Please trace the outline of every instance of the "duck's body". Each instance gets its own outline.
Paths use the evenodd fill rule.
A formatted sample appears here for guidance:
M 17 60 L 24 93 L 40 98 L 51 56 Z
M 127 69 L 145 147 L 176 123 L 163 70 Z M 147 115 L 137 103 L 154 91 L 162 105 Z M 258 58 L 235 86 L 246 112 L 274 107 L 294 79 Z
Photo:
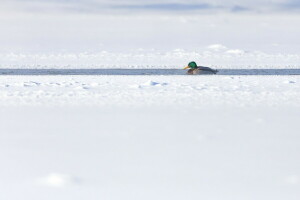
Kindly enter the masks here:
M 187 74 L 192 75 L 207 74 L 215 74 L 219 71 L 215 70 L 214 70 L 208 67 L 197 66 L 197 68 L 191 69 L 190 68 L 187 72 Z
M 191 75 L 208 74 L 215 74 L 219 71 L 217 70 L 215 70 L 208 67 L 198 66 L 197 65 L 195 62 L 190 62 L 187 67 L 183 68 L 186 69 L 190 69 L 187 72 L 187 74 Z

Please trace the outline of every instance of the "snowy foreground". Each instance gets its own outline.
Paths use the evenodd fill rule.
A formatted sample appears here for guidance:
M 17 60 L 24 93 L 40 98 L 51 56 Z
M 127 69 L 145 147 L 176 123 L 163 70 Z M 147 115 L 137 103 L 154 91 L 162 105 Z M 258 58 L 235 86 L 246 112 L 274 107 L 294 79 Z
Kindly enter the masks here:
M 241 76 L 237 75 L 201 76 L 142 76 L 138 75 L 128 76 L 101 75 L 97 76 L 49 76 L 0 76 L 0 159 L 0 199 L 19 200 L 80 200 L 84 199 L 95 200 L 103 199 L 112 200 L 128 199 L 147 200 L 185 199 L 194 200 L 204 199 L 209 200 L 280 200 L 284 199 L 296 200 L 300 199 L 300 123 L 300 76 Z

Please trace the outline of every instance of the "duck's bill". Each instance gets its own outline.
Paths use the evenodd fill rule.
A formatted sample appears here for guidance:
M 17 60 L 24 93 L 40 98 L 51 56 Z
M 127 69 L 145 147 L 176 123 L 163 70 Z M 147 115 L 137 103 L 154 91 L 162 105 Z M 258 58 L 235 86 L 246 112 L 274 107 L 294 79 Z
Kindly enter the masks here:
M 190 67 L 188 66 L 187 66 L 183 69 L 188 69 Z

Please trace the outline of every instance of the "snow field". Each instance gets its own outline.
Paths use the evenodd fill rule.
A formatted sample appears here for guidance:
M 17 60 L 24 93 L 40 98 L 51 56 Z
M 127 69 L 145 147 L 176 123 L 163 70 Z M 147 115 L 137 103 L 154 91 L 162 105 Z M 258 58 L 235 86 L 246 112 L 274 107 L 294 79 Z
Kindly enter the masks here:
M 226 200 L 251 199 L 298 200 L 299 192 L 300 163 L 298 158 L 300 149 L 299 124 L 300 80 L 299 76 L 1 76 L 0 83 L 0 155 L 1 159 L 0 174 L 1 199 L 59 200 L 104 199 L 202 199 L 222 199 Z
M 201 198 L 212 199 L 271 199 L 279 200 L 284 199 L 297 200 L 299 196 L 299 187 L 300 163 L 298 157 L 300 148 L 299 127 L 299 109 L 294 107 L 279 108 L 275 109 L 270 107 L 245 109 L 236 107 L 226 108 L 220 107 L 216 108 L 188 109 L 168 108 L 152 105 L 151 107 L 135 108 L 120 108 L 72 106 L 58 107 L 1 107 L 0 117 L 1 121 L 0 148 L 1 164 L 0 168 L 1 188 L 0 198 L 14 200 L 21 199 L 57 199 L 61 200 L 100 199 L 197 199 Z
M 37 69 L 68 69 L 81 69 L 91 71 L 95 69 L 181 69 L 190 61 L 194 60 L 199 65 L 220 69 L 274 69 L 285 70 L 285 74 L 293 74 L 299 68 L 300 58 L 300 16 L 292 3 L 279 0 L 278 4 L 269 2 L 256 9 L 257 2 L 244 2 L 246 10 L 239 6 L 234 7 L 238 12 L 223 11 L 235 5 L 235 1 L 230 3 L 222 1 L 225 6 L 218 11 L 188 12 L 123 11 L 97 10 L 96 5 L 107 2 L 69 1 L 47 1 L 39 3 L 35 1 L 13 1 L 1 2 L 0 23 L 3 30 L 0 34 L 0 200 L 142 200 L 200 200 L 300 200 L 300 123 L 300 76 L 264 76 L 260 75 L 246 76 L 237 75 L 191 76 L 89 75 L 85 76 L 59 75 L 50 75 L 38 76 Z M 22 70 L 36 75 L 17 76 L 22 74 Z M 284 7 L 276 11 L 279 5 Z M 12 72 L 17 75 L 5 75 Z
M 244 108 L 260 106 L 268 107 L 285 106 L 299 107 L 300 97 L 300 81 L 299 76 L 2 76 L 0 82 L 0 105 L 13 105 L 11 106 L 26 105 L 55 106 L 78 105 L 134 107 L 155 106 L 178 108 L 184 107 L 197 109 L 202 108 L 224 106 L 244 107 Z

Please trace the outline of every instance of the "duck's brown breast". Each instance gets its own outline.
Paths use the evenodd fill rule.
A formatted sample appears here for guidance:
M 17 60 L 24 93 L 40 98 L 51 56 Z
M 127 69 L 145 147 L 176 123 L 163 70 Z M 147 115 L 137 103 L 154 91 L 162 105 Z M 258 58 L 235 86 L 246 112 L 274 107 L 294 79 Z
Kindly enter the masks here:
M 202 71 L 198 69 L 194 69 L 193 72 L 194 75 L 200 74 L 201 72 Z
M 192 75 L 193 73 L 193 69 L 189 69 L 187 72 L 188 75 Z
M 200 70 L 198 69 L 189 69 L 187 72 L 188 75 L 195 75 L 200 74 Z

